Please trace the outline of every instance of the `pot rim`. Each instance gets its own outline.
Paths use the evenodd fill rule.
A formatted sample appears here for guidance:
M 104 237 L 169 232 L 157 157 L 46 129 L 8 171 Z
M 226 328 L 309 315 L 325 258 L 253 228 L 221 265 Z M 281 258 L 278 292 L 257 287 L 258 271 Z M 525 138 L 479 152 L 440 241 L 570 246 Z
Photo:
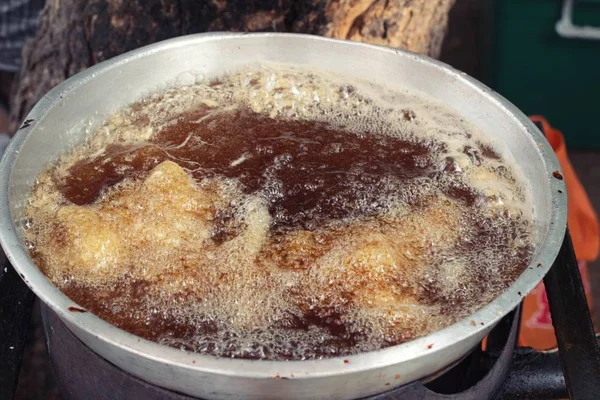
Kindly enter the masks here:
M 553 172 L 561 170 L 558 160 L 546 139 L 531 121 L 511 103 L 475 79 L 437 60 L 404 50 L 302 34 L 272 33 L 202 33 L 175 38 L 146 46 L 118 56 L 89 68 L 68 79 L 51 90 L 37 103 L 24 120 L 31 122 L 21 127 L 9 145 L 0 164 L 0 241 L 9 260 L 25 282 L 37 296 L 64 320 L 107 343 L 156 362 L 188 369 L 221 375 L 254 378 L 291 378 L 296 379 L 322 377 L 360 372 L 413 360 L 449 347 L 492 325 L 518 305 L 529 292 L 535 288 L 550 268 L 558 252 L 565 234 L 567 219 L 567 195 L 564 181 L 553 178 Z M 54 107 L 60 97 L 104 72 L 117 68 L 135 59 L 173 48 L 210 41 L 219 41 L 231 38 L 248 40 L 274 36 L 284 36 L 301 40 L 322 41 L 341 46 L 376 48 L 399 57 L 407 57 L 432 66 L 477 91 L 511 117 L 515 124 L 535 142 L 543 159 L 551 193 L 551 206 L 548 230 L 530 264 L 514 283 L 503 293 L 474 313 L 445 328 L 408 342 L 374 351 L 348 356 L 317 360 L 275 361 L 222 358 L 183 351 L 143 339 L 118 328 L 88 312 L 83 313 L 69 311 L 69 307 L 80 307 L 59 290 L 36 266 L 18 235 L 9 205 L 9 197 L 13 164 L 36 122 Z

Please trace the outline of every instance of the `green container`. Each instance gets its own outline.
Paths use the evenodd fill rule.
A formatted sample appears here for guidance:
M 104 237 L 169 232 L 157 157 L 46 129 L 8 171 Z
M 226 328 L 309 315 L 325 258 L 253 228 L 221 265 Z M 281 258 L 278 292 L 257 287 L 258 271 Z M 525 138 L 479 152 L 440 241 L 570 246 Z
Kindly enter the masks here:
M 590 149 L 600 149 L 600 39 L 563 38 L 556 32 L 556 24 L 562 16 L 563 0 L 491 0 L 487 3 L 484 26 L 488 41 L 484 47 L 486 61 L 484 79 L 488 85 L 512 102 L 528 115 L 540 114 L 546 117 L 552 125 L 564 132 L 569 148 Z M 574 4 L 572 22 L 576 25 L 591 25 L 600 28 L 600 0 L 580 0 Z

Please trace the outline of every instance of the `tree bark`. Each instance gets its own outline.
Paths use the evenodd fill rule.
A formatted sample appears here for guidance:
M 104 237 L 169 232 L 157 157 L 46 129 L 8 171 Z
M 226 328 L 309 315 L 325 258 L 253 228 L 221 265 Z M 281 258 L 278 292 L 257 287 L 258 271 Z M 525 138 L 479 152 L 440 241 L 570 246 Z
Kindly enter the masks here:
M 263 32 L 268 31 L 305 33 L 391 46 L 405 49 L 435 57 L 439 55 L 447 25 L 448 13 L 455 0 L 198 0 L 48 0 L 40 16 L 40 23 L 35 37 L 27 43 L 23 51 L 23 62 L 18 82 L 15 86 L 11 98 L 11 127 L 13 132 L 39 99 L 53 87 L 69 77 L 97 63 L 144 45 L 186 34 L 213 31 Z

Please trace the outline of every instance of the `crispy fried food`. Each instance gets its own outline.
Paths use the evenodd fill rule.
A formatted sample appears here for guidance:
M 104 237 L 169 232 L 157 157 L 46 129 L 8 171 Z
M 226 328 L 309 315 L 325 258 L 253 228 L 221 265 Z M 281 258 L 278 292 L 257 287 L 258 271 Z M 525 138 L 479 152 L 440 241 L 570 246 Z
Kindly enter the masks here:
M 144 280 L 154 280 L 171 269 L 174 260 L 179 260 L 187 249 L 199 246 L 210 237 L 215 208 L 222 204 L 226 196 L 216 185 L 198 186 L 180 166 L 170 161 L 165 161 L 154 168 L 144 181 L 134 183 L 116 196 L 109 196 L 98 203 L 87 206 L 70 205 L 59 209 L 56 216 L 57 236 L 48 238 L 54 242 L 54 252 L 48 256 L 59 259 L 54 261 L 72 274 L 92 279 L 111 280 L 127 274 Z M 153 247 L 154 251 L 148 251 L 149 246 Z

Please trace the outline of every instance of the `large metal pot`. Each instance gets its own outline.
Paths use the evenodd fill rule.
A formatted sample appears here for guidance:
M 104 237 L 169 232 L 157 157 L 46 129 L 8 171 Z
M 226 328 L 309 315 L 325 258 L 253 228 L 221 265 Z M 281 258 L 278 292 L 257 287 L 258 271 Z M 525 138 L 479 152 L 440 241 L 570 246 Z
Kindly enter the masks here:
M 153 384 L 194 396 L 211 399 L 245 398 L 254 399 L 299 398 L 321 399 L 325 398 L 348 399 L 379 393 L 415 380 L 427 379 L 461 359 L 479 343 L 501 317 L 513 309 L 540 281 L 551 265 L 560 247 L 566 227 L 566 193 L 564 182 L 552 176 L 560 167 L 547 141 L 529 120 L 517 108 L 482 84 L 442 63 L 422 56 L 394 49 L 304 35 L 270 34 L 203 34 L 178 38 L 142 48 L 112 59 L 86 70 L 53 89 L 33 109 L 7 150 L 1 164 L 0 205 L 0 241 L 11 262 L 38 297 L 51 308 L 80 339 L 98 354 L 124 370 Z M 319 360 L 284 362 L 226 359 L 189 353 L 150 342 L 118 329 L 89 313 L 77 312 L 77 305 L 58 290 L 37 268 L 24 245 L 22 232 L 26 199 L 40 171 L 60 154 L 82 140 L 110 113 L 148 93 L 177 80 L 179 75 L 191 70 L 210 75 L 264 60 L 319 68 L 423 92 L 447 104 L 477 125 L 492 138 L 505 143 L 532 186 L 539 243 L 530 266 L 508 290 L 477 312 L 447 328 L 408 343 L 350 357 Z

